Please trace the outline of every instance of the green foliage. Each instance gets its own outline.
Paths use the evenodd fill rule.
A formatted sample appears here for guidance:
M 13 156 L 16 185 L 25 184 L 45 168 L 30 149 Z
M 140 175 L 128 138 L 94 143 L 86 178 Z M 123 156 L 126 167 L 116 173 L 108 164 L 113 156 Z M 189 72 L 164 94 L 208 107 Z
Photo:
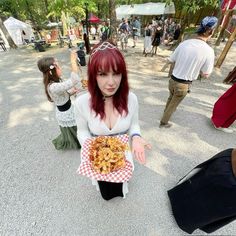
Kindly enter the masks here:
M 34 25 L 38 27 L 42 27 L 49 19 L 60 20 L 63 11 L 67 17 L 72 16 L 78 21 L 85 19 L 85 12 L 86 4 L 89 13 L 97 14 L 100 18 L 104 19 L 109 18 L 109 0 L 35 0 L 0 0 L 0 14 L 3 16 L 12 16 L 23 21 L 27 20 L 31 20 Z M 218 0 L 172 0 L 175 4 L 176 10 L 180 10 L 184 12 L 189 15 L 193 14 L 198 11 L 202 8 L 209 6 L 213 8 L 218 6 L 219 2 Z M 150 0 L 116 0 L 116 5 L 125 4 L 134 4 L 150 2 Z M 170 0 L 152 0 L 152 2 L 165 2 L 168 4 L 172 1 Z
M 12 16 L 18 19 L 23 21 L 30 20 L 35 27 L 41 25 L 42 22 L 46 20 L 45 11 L 46 11 L 45 7 L 45 3 L 44 0 L 37 1 L 31 0 L 14 0 L 16 1 L 8 0 L 1 0 L 0 11 L 1 15 L 9 17 L 10 16 Z
M 75 19 L 80 20 L 85 18 L 85 7 L 87 2 L 87 7 L 89 12 L 97 12 L 97 1 L 89 0 L 48 0 L 13 0 L 15 1 L 9 0 L 0 0 L 0 14 L 7 17 L 12 16 L 20 20 L 30 20 L 36 27 L 42 27 L 51 17 L 55 20 L 60 20 L 61 16 L 61 12 L 64 11 L 67 16 L 73 16 Z
M 195 13 L 199 10 L 205 7 L 209 7 L 216 8 L 219 6 L 219 1 L 217 0 L 176 0 L 172 1 L 174 2 L 176 10 L 181 10 L 186 13 L 190 14 Z

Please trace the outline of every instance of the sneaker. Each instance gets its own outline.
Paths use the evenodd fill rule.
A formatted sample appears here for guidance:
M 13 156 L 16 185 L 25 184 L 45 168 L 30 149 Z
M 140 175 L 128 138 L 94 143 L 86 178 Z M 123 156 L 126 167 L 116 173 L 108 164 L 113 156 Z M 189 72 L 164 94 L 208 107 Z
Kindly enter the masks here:
M 216 129 L 222 131 L 226 133 L 232 133 L 235 131 L 232 129 L 228 128 L 218 127 L 218 128 L 214 126 Z
M 164 124 L 166 123 L 160 123 L 159 128 L 169 128 L 173 125 L 169 123 Z

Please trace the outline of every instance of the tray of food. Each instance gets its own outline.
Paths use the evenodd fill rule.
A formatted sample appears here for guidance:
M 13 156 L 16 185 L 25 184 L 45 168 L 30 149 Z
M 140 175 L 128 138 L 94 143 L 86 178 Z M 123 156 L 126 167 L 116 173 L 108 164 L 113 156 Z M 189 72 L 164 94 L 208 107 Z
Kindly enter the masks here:
M 127 181 L 131 178 L 132 174 L 132 164 L 128 161 L 126 157 L 128 149 L 129 149 L 128 144 L 129 139 L 128 135 L 120 135 L 116 136 L 100 136 L 86 140 L 82 148 L 81 153 L 81 163 L 76 173 L 98 180 L 112 182 L 123 182 Z

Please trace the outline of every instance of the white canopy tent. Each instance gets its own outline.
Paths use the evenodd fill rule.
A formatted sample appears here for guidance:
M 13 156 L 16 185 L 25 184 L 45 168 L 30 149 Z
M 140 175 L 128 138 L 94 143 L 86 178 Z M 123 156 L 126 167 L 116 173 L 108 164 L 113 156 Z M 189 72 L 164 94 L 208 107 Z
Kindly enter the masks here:
M 9 17 L 8 19 L 4 21 L 4 24 L 9 33 L 16 45 L 22 45 L 24 39 L 28 39 L 30 41 L 33 36 L 34 36 L 32 27 L 30 25 L 23 22 L 14 18 L 15 17 Z M 22 33 L 24 32 L 25 34 Z
M 175 8 L 174 3 L 169 4 L 171 5 L 167 5 L 164 3 L 154 3 L 150 2 L 148 3 L 141 4 L 125 5 L 120 5 L 120 6 L 116 8 L 116 13 L 117 19 L 120 19 L 131 16 L 132 15 L 155 15 L 174 14 L 175 12 Z

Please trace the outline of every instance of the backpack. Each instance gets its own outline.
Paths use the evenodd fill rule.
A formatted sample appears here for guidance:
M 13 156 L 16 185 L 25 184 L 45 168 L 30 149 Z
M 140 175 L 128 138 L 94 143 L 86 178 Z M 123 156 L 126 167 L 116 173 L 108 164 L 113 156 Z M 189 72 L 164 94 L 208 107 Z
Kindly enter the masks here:
M 147 29 L 145 32 L 145 36 L 151 36 L 151 29 Z
M 77 56 L 79 60 L 78 60 L 80 65 L 82 66 L 86 66 L 85 52 L 84 51 L 80 49 L 80 50 L 77 51 Z

